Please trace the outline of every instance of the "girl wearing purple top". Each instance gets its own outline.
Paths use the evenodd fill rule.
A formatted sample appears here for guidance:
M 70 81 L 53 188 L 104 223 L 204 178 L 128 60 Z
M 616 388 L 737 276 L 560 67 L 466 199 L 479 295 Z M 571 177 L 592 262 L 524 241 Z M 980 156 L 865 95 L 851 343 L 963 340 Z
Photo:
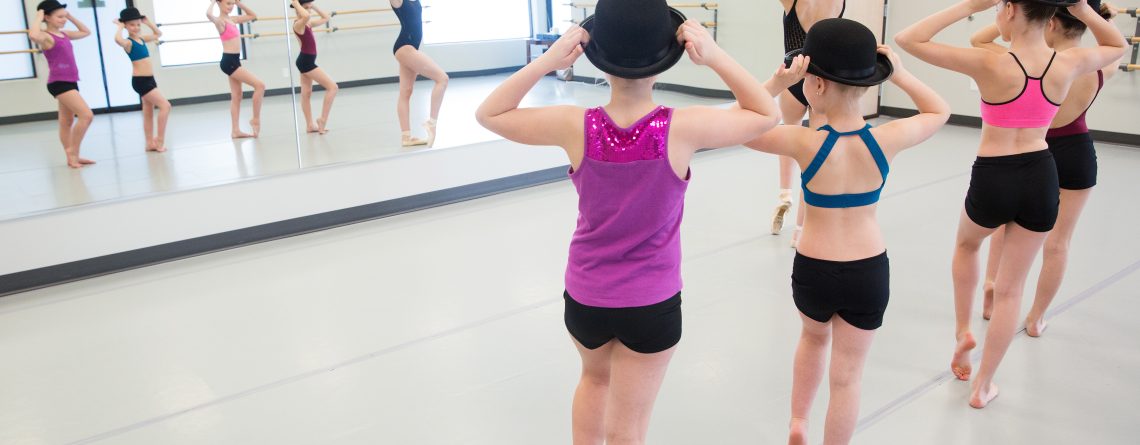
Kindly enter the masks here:
M 326 24 L 332 18 L 328 13 L 320 9 L 313 4 L 314 0 L 292 0 L 292 6 L 297 12 L 296 18 L 293 24 L 293 31 L 300 41 L 301 45 L 296 65 L 300 73 L 301 95 L 301 106 L 307 125 L 308 132 L 323 134 L 328 133 L 326 127 L 333 102 L 339 89 L 335 81 L 320 68 L 316 65 L 317 49 L 312 27 Z M 312 115 L 311 99 L 314 81 L 325 89 L 325 94 L 321 116 L 314 121 Z M 313 12 L 317 14 L 318 18 L 311 17 Z
M 79 76 L 71 40 L 81 39 L 90 35 L 90 30 L 66 10 L 66 6 L 55 0 L 45 0 L 38 5 L 37 14 L 29 30 L 29 38 L 39 46 L 48 62 L 49 70 L 47 89 L 59 103 L 60 140 L 66 154 L 68 167 L 77 168 L 96 162 L 80 157 L 79 152 L 82 141 L 93 120 L 93 113 L 78 91 Z M 76 26 L 77 31 L 62 30 L 69 20 Z M 40 28 L 43 23 L 46 29 Z
M 563 147 L 571 163 L 570 177 L 580 196 L 578 225 L 571 242 L 565 278 L 565 324 L 582 358 L 582 372 L 573 403 L 573 438 L 575 444 L 644 443 L 653 404 L 681 332 L 680 226 L 691 158 L 697 149 L 733 146 L 749 141 L 776 125 L 779 113 L 775 103 L 762 85 L 718 46 L 706 30 L 660 0 L 600 0 L 593 16 L 566 33 L 547 53 L 506 80 L 483 102 L 476 115 L 482 125 L 507 139 L 525 144 Z M 547 72 L 570 67 L 583 52 L 606 75 L 612 89 L 609 105 L 589 109 L 573 106 L 518 108 L 522 99 Z M 675 64 L 687 52 L 694 63 L 711 67 L 739 99 L 739 108 L 690 107 L 676 110 L 655 103 L 652 96 L 655 77 Z

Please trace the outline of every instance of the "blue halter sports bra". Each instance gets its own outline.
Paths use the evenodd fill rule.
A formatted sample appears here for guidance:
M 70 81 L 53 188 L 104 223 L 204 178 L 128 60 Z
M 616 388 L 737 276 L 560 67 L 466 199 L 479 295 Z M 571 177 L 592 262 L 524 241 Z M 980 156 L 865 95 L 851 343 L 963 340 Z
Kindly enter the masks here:
M 148 58 L 149 56 L 149 51 L 145 43 L 145 42 L 141 44 L 132 39 L 128 38 L 131 43 L 131 48 L 129 52 L 128 51 L 128 56 L 132 62 Z
M 828 125 L 818 129 L 829 133 L 827 138 L 808 167 L 804 171 L 801 176 L 801 185 L 805 202 L 813 206 L 823 208 L 846 208 L 866 206 L 878 202 L 887 177 L 889 172 L 889 165 L 881 148 L 870 132 L 871 125 L 867 124 L 864 128 L 851 132 L 838 132 Z M 811 192 L 808 188 L 808 184 L 818 172 L 840 137 L 858 135 L 864 142 L 875 161 L 881 174 L 883 182 L 876 190 L 864 193 L 836 195 L 824 195 Z

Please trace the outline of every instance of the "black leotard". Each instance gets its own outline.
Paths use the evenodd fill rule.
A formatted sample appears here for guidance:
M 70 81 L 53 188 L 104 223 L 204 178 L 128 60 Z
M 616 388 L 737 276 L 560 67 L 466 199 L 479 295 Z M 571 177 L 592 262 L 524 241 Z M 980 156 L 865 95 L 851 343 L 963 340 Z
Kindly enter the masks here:
M 783 16 L 785 53 L 804 48 L 807 33 L 804 29 L 799 19 L 796 9 L 799 0 L 796 0 L 788 13 Z M 803 92 L 803 80 L 788 89 L 798 101 L 805 106 L 809 106 Z M 844 1 L 839 17 L 842 18 L 845 12 L 846 2 Z
M 423 38 L 422 6 L 419 0 L 404 0 L 400 8 L 392 8 L 402 26 L 393 48 L 393 53 L 403 46 L 410 45 L 418 50 Z

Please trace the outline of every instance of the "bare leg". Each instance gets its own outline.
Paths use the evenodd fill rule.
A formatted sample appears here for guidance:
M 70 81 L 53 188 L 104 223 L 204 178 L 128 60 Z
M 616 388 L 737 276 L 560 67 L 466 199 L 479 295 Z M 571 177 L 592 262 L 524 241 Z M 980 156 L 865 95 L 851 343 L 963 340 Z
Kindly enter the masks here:
M 58 105 L 59 138 L 66 157 L 67 165 L 72 168 L 78 168 L 82 166 L 78 163 L 77 155 L 72 153 L 70 141 L 71 133 L 71 129 L 74 123 L 74 114 L 61 101 Z
M 959 380 L 969 380 L 972 370 L 969 353 L 977 345 L 970 329 L 970 318 L 974 296 L 979 278 L 979 252 L 982 241 L 996 230 L 982 227 L 974 223 L 963 210 L 961 214 L 952 269 L 955 303 L 956 327 L 955 331 L 956 345 L 951 364 L 951 369 Z
M 406 67 L 418 74 L 431 79 L 434 83 L 431 102 L 430 119 L 425 126 L 428 132 L 428 145 L 430 146 L 434 144 L 436 123 L 449 80 L 449 76 L 430 57 L 411 46 L 404 46 L 397 51 L 395 56 L 402 67 Z
M 1045 315 L 1051 303 L 1056 296 L 1062 283 L 1067 265 L 1070 243 L 1081 213 L 1091 194 L 1091 189 L 1079 190 L 1070 190 L 1060 189 L 1060 209 L 1058 219 L 1053 231 L 1049 233 L 1045 242 L 1043 264 L 1037 284 L 1035 299 L 1026 319 L 1026 331 L 1030 337 L 1039 337 L 1047 327 Z
M 1012 223 L 1006 227 L 1006 241 L 995 282 L 994 299 L 994 313 L 988 328 L 977 379 L 973 383 L 973 391 L 969 404 L 975 408 L 984 408 L 997 394 L 997 387 L 992 383 L 996 371 L 1018 329 L 1019 315 L 1022 293 L 1029 270 L 1044 242 L 1048 233 L 1034 232 Z
M 401 64 L 399 70 L 399 95 L 397 103 L 397 113 L 402 134 L 402 146 L 407 146 L 426 145 L 428 141 L 412 137 L 410 127 L 410 100 L 413 92 L 415 80 L 417 75 L 413 70 Z
M 243 67 L 240 67 L 229 77 L 254 88 L 254 92 L 252 97 L 253 107 L 253 117 L 249 122 L 251 126 L 253 137 L 258 137 L 260 132 L 260 114 L 265 91 L 265 84 L 251 72 Z M 240 102 L 240 93 L 239 95 L 239 104 Z
M 574 445 L 601 445 L 605 438 L 605 425 L 606 403 L 610 387 L 611 355 L 615 340 L 592 351 L 572 339 L 582 359 L 582 373 L 574 397 L 572 413 L 572 436 Z
M 830 372 L 829 376 L 830 396 L 824 436 L 824 444 L 835 444 L 844 445 L 850 442 L 857 424 L 861 391 L 861 382 L 865 361 L 871 346 L 875 331 L 859 329 L 849 324 L 840 317 L 835 317 L 833 325 L 834 340 L 832 346 Z
M 80 156 L 80 150 L 82 142 L 89 127 L 93 121 L 93 113 L 81 96 L 79 92 L 73 90 L 60 95 L 56 98 L 72 114 L 76 116 L 75 122 L 71 129 L 68 141 L 71 146 L 67 148 L 69 155 L 69 166 L 74 168 L 83 165 L 95 164 L 95 162 Z M 74 160 L 79 165 L 72 165 Z
M 1000 264 L 1000 260 L 1004 244 L 1005 232 L 1005 225 L 997 229 L 991 236 L 989 242 L 989 251 L 983 287 L 983 310 L 982 315 L 983 319 L 987 320 L 991 319 L 993 303 L 993 290 L 995 278 Z
M 779 156 L 779 171 L 780 203 L 776 209 L 773 218 L 771 230 L 772 235 L 779 234 L 782 229 L 786 213 L 792 208 L 791 194 L 793 179 L 797 170 L 797 163 L 793 158 L 786 156 Z M 791 93 L 785 90 L 780 94 L 779 103 L 784 125 L 799 125 L 808 110 L 793 97 Z
M 317 119 L 319 133 L 322 134 L 328 133 L 326 128 L 332 106 L 339 90 L 338 85 L 321 68 L 317 68 L 307 74 L 309 77 L 323 87 L 325 91 L 323 102 L 321 117 Z
M 165 140 L 167 124 L 172 107 L 170 103 L 157 88 L 147 94 L 146 98 L 159 109 L 157 127 L 157 133 L 155 137 L 156 151 L 161 152 L 166 152 Z
M 230 109 L 231 115 L 231 137 L 236 139 L 253 137 L 253 135 L 241 131 L 239 123 L 242 97 L 242 83 L 236 79 L 231 75 L 228 80 L 231 90 L 231 105 Z
M 653 406 L 676 347 L 654 354 L 641 354 L 629 349 L 619 342 L 614 342 L 611 359 L 610 385 L 605 413 L 606 445 L 641 445 L 645 443 Z
M 143 121 L 144 134 L 146 142 L 146 151 L 155 151 L 154 132 L 154 126 L 153 105 L 143 98 L 141 100 L 141 113 Z
M 793 382 L 791 402 L 791 421 L 789 427 L 789 445 L 807 445 L 807 425 L 812 404 L 824 375 L 828 349 L 831 340 L 832 328 L 831 322 L 821 323 L 805 316 L 801 312 L 802 326 L 801 335 L 795 354 L 793 373 Z
M 313 82 L 307 73 L 300 73 L 300 102 L 308 133 L 315 133 L 319 131 L 319 128 L 313 119 L 312 114 L 311 98 L 313 90 L 312 84 Z

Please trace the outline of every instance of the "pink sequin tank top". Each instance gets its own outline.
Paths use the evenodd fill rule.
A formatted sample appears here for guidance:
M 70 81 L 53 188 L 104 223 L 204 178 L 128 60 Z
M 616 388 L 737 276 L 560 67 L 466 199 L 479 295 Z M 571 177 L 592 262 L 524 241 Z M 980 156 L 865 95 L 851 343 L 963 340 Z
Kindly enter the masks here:
M 981 115 L 983 122 L 991 126 L 1007 128 L 1049 128 L 1061 105 L 1049 100 L 1044 91 L 1042 82 L 1055 58 L 1056 52 L 1040 77 L 1033 77 L 1029 75 L 1024 66 L 1013 52 L 1009 52 L 1021 68 L 1026 78 L 1025 84 L 1021 93 L 1012 100 L 1001 103 L 990 103 L 983 100 L 981 106 Z
M 49 65 L 49 70 L 48 83 L 59 82 L 79 82 L 79 76 L 78 69 L 75 60 L 73 46 L 71 40 L 66 37 L 61 37 L 48 33 L 53 38 L 55 43 L 50 50 L 44 50 L 43 53 Z
M 681 290 L 681 251 L 679 231 L 688 181 L 677 177 L 668 159 L 668 137 L 673 109 L 660 106 L 628 128 L 622 128 L 613 122 L 602 107 L 585 111 L 585 155 L 579 168 L 570 172 L 570 177 L 579 195 L 579 218 L 571 243 L 565 279 L 566 290 L 576 301 L 587 306 L 617 308 L 648 306 L 668 299 Z

